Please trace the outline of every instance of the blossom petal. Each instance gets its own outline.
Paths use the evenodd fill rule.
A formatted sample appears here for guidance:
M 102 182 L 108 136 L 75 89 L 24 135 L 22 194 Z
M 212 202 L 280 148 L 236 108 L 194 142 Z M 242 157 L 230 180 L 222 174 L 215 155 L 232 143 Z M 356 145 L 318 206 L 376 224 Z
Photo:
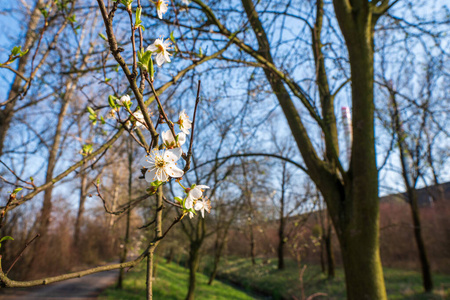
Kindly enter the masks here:
M 195 186 L 201 189 L 210 189 L 210 187 L 205 185 L 197 185 Z
M 150 45 L 149 45 L 146 50 L 147 51 L 151 51 L 153 53 L 157 51 L 158 49 L 156 45 L 154 44 Z
M 166 51 L 164 51 L 164 57 L 167 62 L 171 62 L 171 60 L 168 52 Z
M 157 172 L 157 176 L 158 180 L 162 181 L 163 182 L 167 181 L 169 178 L 168 174 L 167 173 L 164 169 L 160 168 L 159 168 Z
M 182 177 L 184 173 L 183 171 L 174 164 L 168 164 L 164 169 L 170 177 L 177 178 Z
M 188 209 L 192 209 L 194 200 L 193 198 L 188 196 L 186 199 L 185 204 L 185 208 Z
M 154 163 L 153 158 L 150 157 L 152 156 L 146 155 L 140 160 L 139 164 L 143 167 L 147 168 L 154 167 Z
M 184 144 L 186 141 L 186 134 L 182 132 L 181 131 L 178 135 L 178 141 L 180 146 Z
M 170 130 L 168 130 L 166 131 L 161 133 L 162 139 L 163 139 L 163 143 L 172 144 L 170 143 L 174 142 L 173 136 Z
M 147 170 L 146 174 L 145 175 L 145 180 L 150 183 L 156 181 L 157 179 L 156 174 L 157 168 L 155 168 Z
M 195 205 L 194 204 L 194 209 L 197 210 L 199 210 L 203 208 L 203 201 L 197 201 Z
M 182 154 L 182 150 L 179 146 L 178 148 L 170 149 L 165 151 L 164 154 L 164 161 L 171 163 L 174 163 L 179 160 Z
M 165 61 L 164 55 L 162 53 L 158 53 L 160 54 L 157 54 L 156 58 L 156 62 L 159 67 L 163 66 L 162 65 Z
M 196 199 L 200 198 L 202 196 L 202 192 L 200 188 L 197 188 L 197 186 L 189 192 L 190 196 L 191 194 L 193 198 Z

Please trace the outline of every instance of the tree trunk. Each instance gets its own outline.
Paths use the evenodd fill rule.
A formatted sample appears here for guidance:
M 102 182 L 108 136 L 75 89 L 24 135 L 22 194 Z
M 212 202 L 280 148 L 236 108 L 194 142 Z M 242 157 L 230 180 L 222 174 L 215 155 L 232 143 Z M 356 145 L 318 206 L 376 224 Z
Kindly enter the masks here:
M 319 157 L 313 145 L 299 113 L 284 83 L 288 83 L 285 78 L 269 68 L 262 68 L 279 102 L 304 161 L 308 169 L 308 174 L 320 190 L 327 204 L 340 243 L 346 277 L 348 300 L 376 299 L 381 300 L 387 299 L 379 250 L 379 219 L 378 174 L 376 163 L 374 129 L 374 108 L 373 87 L 374 81 L 373 58 L 373 34 L 376 21 L 383 12 L 384 6 L 375 6 L 373 1 L 354 1 L 334 0 L 333 2 L 337 19 L 348 49 L 352 83 L 352 102 L 353 138 L 351 164 L 348 172 L 344 170 L 338 160 L 339 148 L 330 126 L 337 126 L 327 119 L 321 129 L 325 138 L 327 161 Z M 260 21 L 252 0 L 241 0 L 259 45 L 258 54 L 262 55 L 269 63 L 273 64 L 268 38 Z M 308 104 L 302 90 L 291 83 L 290 88 L 309 110 L 311 115 L 319 117 Z M 325 119 L 335 110 L 330 99 L 324 98 L 328 103 L 322 103 L 323 116 L 319 119 Z M 374 10 L 379 13 L 374 16 Z M 321 120 L 316 121 L 321 125 Z
M 284 246 L 285 242 L 284 229 L 285 225 L 284 214 L 284 200 L 285 199 L 281 200 L 280 217 L 278 234 L 279 238 L 278 251 L 278 269 L 280 270 L 284 269 L 285 265 L 284 264 Z
M 417 194 L 414 189 L 409 189 L 408 193 L 410 202 L 410 206 L 413 220 L 415 241 L 417 245 L 422 274 L 423 285 L 426 292 L 431 292 L 433 289 L 433 284 L 431 270 L 424 241 L 422 236 L 420 214 L 418 206 Z
M 79 245 L 80 232 L 82 216 L 84 212 L 85 208 L 84 205 L 86 200 L 87 192 L 87 175 L 84 170 L 85 165 L 84 163 L 80 169 L 80 178 L 81 184 L 80 191 L 79 206 L 76 220 L 75 224 L 74 235 L 74 243 L 73 243 L 76 248 L 77 249 Z
M 214 281 L 217 274 L 218 266 L 224 250 L 227 243 L 228 228 L 227 228 L 224 234 L 224 238 L 223 238 L 221 243 L 218 243 L 218 248 L 217 246 L 216 251 L 214 259 L 213 269 L 211 274 L 209 278 L 208 285 L 212 285 L 213 281 Z
M 124 245 L 122 254 L 120 258 L 120 262 L 123 263 L 126 261 L 127 257 L 129 244 L 130 234 L 131 209 L 128 208 L 126 218 L 126 230 L 125 234 Z M 132 193 L 132 180 L 133 170 L 132 166 L 133 160 L 133 145 L 130 141 L 128 144 L 128 166 L 129 170 L 128 187 L 128 203 L 131 203 Z M 123 284 L 124 270 L 122 267 L 119 272 L 117 287 L 119 289 L 123 289 Z M 149 260 L 151 264 L 153 268 L 153 261 Z
M 197 242 L 191 242 L 190 250 L 189 255 L 189 283 L 188 292 L 186 298 L 186 300 L 192 300 L 195 298 L 196 278 L 196 273 L 198 269 L 199 265 L 199 258 L 200 260 L 199 252 L 201 244 Z
M 345 192 L 336 198 L 328 198 L 327 204 L 341 245 L 347 286 L 347 299 L 352 300 L 375 299 L 387 299 L 384 280 L 379 251 L 379 210 L 378 187 L 378 174 L 376 163 L 374 128 L 374 105 L 373 88 L 374 80 L 373 57 L 373 36 L 375 23 L 379 15 L 374 14 L 375 7 L 371 1 L 352 2 L 351 6 L 349 1 L 335 0 L 333 2 L 337 19 L 348 49 L 352 82 L 352 106 L 353 136 L 352 153 L 347 182 L 344 188 Z M 329 204 L 339 200 L 339 212 Z M 326 187 L 322 187 L 321 191 L 326 193 Z
M 286 175 L 287 177 L 286 170 L 286 163 L 284 163 L 283 166 L 282 178 L 281 191 L 280 205 L 279 218 L 280 218 L 279 223 L 278 235 L 279 239 L 278 250 L 278 269 L 280 270 L 284 269 L 285 265 L 284 264 L 284 252 L 285 236 L 284 231 L 285 233 L 285 217 L 284 213 L 285 209 L 285 197 Z
M 330 221 L 329 220 L 327 227 L 327 233 L 325 236 L 325 244 L 327 259 L 328 270 L 327 271 L 328 275 L 328 279 L 333 279 L 335 276 L 335 262 L 332 244 L 332 226 Z
M 324 275 L 326 273 L 325 260 L 325 254 L 326 250 L 325 241 L 325 235 L 322 235 L 321 238 L 320 256 L 321 270 Z
M 422 236 L 420 215 L 417 196 L 415 189 L 418 177 L 413 178 L 411 175 L 411 171 L 407 160 L 409 151 L 407 150 L 407 146 L 405 140 L 407 136 L 403 130 L 399 110 L 395 95 L 392 91 L 391 96 L 391 100 L 394 111 L 393 117 L 394 121 L 394 129 L 397 136 L 399 149 L 400 159 L 402 167 L 402 174 L 407 193 L 413 221 L 414 229 L 414 235 L 418 250 L 419 259 L 421 266 L 423 285 L 426 292 L 431 292 L 433 289 L 432 274 L 431 276 L 430 264 L 428 258 L 424 241 Z
M 4 108 L 0 110 L 0 157 L 2 156 L 4 143 L 8 129 L 9 129 L 12 118 L 14 114 L 14 108 L 20 93 L 21 93 L 22 84 L 23 80 L 18 76 L 14 75 L 15 77 L 8 95 L 8 99 L 14 99 L 7 104 L 6 104 Z M 28 24 L 27 31 L 25 35 L 25 42 L 22 48 L 23 50 L 27 50 L 31 48 L 33 44 L 36 40 L 37 36 L 36 32 L 37 26 L 42 15 L 39 9 L 43 6 L 44 2 L 43 0 L 38 0 L 31 14 Z M 24 56 L 18 59 L 18 65 L 17 72 L 24 74 L 26 70 L 26 66 L 30 57 L 30 50 Z
M 256 257 L 254 233 L 252 219 L 249 224 L 250 238 L 250 255 L 251 257 L 252 265 L 256 265 Z

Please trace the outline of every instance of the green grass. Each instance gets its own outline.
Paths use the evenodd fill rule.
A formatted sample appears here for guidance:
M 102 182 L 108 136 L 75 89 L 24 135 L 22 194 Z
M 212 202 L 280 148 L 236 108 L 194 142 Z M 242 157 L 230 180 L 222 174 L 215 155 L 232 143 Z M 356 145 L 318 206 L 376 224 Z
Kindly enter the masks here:
M 153 293 L 154 299 L 175 300 L 184 299 L 187 293 L 188 270 L 175 264 L 167 264 L 163 262 L 158 264 L 156 272 L 156 278 L 153 283 Z M 118 290 L 112 287 L 103 292 L 99 299 L 134 299 L 145 299 L 146 296 L 145 291 L 146 284 L 145 283 L 146 276 L 144 267 L 139 267 L 126 274 L 123 290 Z M 197 278 L 196 299 L 228 300 L 228 299 L 245 300 L 254 298 L 241 291 L 223 283 L 216 282 L 211 286 L 206 285 L 208 279 L 205 275 L 198 273 Z
M 219 278 L 226 279 L 240 284 L 247 290 L 256 290 L 271 295 L 273 299 L 293 299 L 292 295 L 301 300 L 301 291 L 299 281 L 299 270 L 296 263 L 292 261 L 287 261 L 285 270 L 281 271 L 277 270 L 277 259 L 266 261 L 259 259 L 256 266 L 252 266 L 249 259 L 235 258 L 223 263 L 220 269 Z M 404 299 L 423 300 L 433 300 L 450 299 L 450 275 L 444 275 L 434 274 L 433 276 L 435 287 L 435 292 L 431 294 L 422 293 L 421 277 L 419 273 L 413 271 L 384 268 L 386 287 L 389 299 L 396 300 Z M 342 268 L 336 270 L 336 278 L 330 281 L 326 279 L 325 275 L 321 273 L 319 266 L 309 265 L 304 274 L 304 288 L 306 296 L 319 292 L 326 293 L 328 297 L 318 297 L 314 299 L 345 299 L 345 280 Z M 206 271 L 209 266 L 205 266 Z
M 282 271 L 277 270 L 277 259 L 267 260 L 257 259 L 257 266 L 252 266 L 250 259 L 232 258 L 222 263 L 218 276 L 223 280 L 240 285 L 247 293 L 256 292 L 270 295 L 272 299 L 293 299 L 294 295 L 297 299 L 301 299 L 301 291 L 299 281 L 299 270 L 295 262 L 288 260 L 286 264 L 286 269 Z M 450 299 L 450 275 L 433 274 L 435 289 L 434 294 L 426 294 L 422 292 L 421 277 L 418 272 L 396 269 L 384 268 L 386 287 L 389 300 L 435 300 Z M 156 278 L 154 282 L 154 299 L 184 299 L 187 293 L 188 270 L 175 264 L 166 264 L 163 259 L 158 263 Z M 319 266 L 308 265 L 304 274 L 304 288 L 306 296 L 319 292 L 326 293 L 328 297 L 318 297 L 314 299 L 345 299 L 345 281 L 343 271 L 339 267 L 336 271 L 336 278 L 330 281 L 321 272 Z M 145 271 L 143 267 L 131 271 L 126 276 L 123 290 L 117 290 L 112 287 L 106 290 L 99 299 L 145 299 Z M 211 287 L 207 285 L 207 276 L 197 273 L 197 282 L 196 299 L 200 300 L 205 299 L 256 299 L 242 291 L 216 280 Z M 211 263 L 205 259 L 202 269 L 207 274 Z

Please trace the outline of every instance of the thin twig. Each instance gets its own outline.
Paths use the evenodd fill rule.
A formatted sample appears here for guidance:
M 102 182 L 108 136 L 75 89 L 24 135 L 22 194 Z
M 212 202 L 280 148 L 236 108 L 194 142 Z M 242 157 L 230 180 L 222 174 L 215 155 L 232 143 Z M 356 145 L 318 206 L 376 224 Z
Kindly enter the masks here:
M 150 85 L 152 91 L 158 104 L 158 108 L 160 113 L 161 114 L 168 125 L 171 132 L 173 136 L 174 140 L 176 140 L 176 135 L 174 130 L 174 126 L 172 122 L 168 119 L 167 115 L 164 110 L 160 100 L 154 87 L 153 83 L 150 79 L 148 75 L 148 73 L 146 73 L 145 76 L 145 78 Z
M 190 169 L 190 161 L 192 154 L 192 148 L 194 136 L 194 130 L 195 126 L 196 114 L 199 102 L 200 102 L 200 94 L 201 84 L 201 80 L 198 81 L 198 86 L 196 99 L 193 117 L 191 132 L 190 143 L 187 155 L 185 161 L 186 161 L 186 165 L 184 169 L 184 173 L 185 172 Z
M 112 211 L 107 208 L 106 201 L 102 194 L 101 195 L 99 184 L 98 184 L 94 182 L 93 185 L 96 187 L 97 191 L 97 196 L 100 197 L 103 203 L 104 208 L 107 213 L 115 215 L 119 215 L 123 213 L 138 203 L 150 197 L 150 195 L 146 194 L 142 196 L 139 197 L 123 207 L 122 209 L 116 211 Z
M 36 236 L 31 239 L 31 240 L 26 243 L 22 250 L 19 254 L 14 260 L 11 265 L 8 269 L 5 274 L 7 276 L 10 271 L 23 254 L 27 247 L 36 239 L 40 237 L 40 234 L 36 234 Z
M 142 229 L 146 228 L 150 226 L 156 222 L 156 219 L 154 219 L 154 220 L 140 227 L 138 227 L 138 229 Z

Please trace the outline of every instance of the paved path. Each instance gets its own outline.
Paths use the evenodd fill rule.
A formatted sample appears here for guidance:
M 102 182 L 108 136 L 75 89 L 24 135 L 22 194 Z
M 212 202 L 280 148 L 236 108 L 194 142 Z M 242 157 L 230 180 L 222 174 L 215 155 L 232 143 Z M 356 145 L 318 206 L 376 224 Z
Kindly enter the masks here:
M 0 292 L 0 300 L 22 300 L 45 299 L 55 300 L 60 299 L 80 300 L 91 299 L 97 299 L 97 296 L 106 288 L 111 285 L 116 281 L 118 274 L 118 270 L 113 270 L 94 274 L 57 283 L 51 284 L 47 286 L 42 286 L 25 289 L 5 289 Z

